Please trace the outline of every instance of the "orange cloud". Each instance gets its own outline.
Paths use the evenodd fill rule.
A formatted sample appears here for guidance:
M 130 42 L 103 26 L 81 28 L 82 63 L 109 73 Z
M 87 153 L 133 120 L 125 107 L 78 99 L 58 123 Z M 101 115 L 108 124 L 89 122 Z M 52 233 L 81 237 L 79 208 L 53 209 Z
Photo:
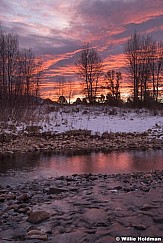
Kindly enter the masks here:
M 43 97 L 53 97 L 54 88 L 60 76 L 64 76 L 66 80 L 66 86 L 68 80 L 73 80 L 73 87 L 80 95 L 80 85 L 78 86 L 79 81 L 75 73 L 75 67 L 74 62 L 77 54 L 80 50 L 82 44 L 89 41 L 96 49 L 104 60 L 104 70 L 114 69 L 123 71 L 124 80 L 122 86 L 122 90 L 124 94 L 129 91 L 128 86 L 127 78 L 125 74 L 125 58 L 123 52 L 123 45 L 135 30 L 143 34 L 151 34 L 157 40 L 161 40 L 163 27 L 162 20 L 163 7 L 162 0 L 115 0 L 98 0 L 94 1 L 80 0 L 71 0 L 67 1 L 63 0 L 47 1 L 36 0 L 34 5 L 32 0 L 25 1 L 13 0 L 11 1 L 1 0 L 1 13 L 0 20 L 9 32 L 17 33 L 20 37 L 20 42 L 22 47 L 31 47 L 35 53 L 42 56 L 44 75 L 44 82 L 41 87 Z

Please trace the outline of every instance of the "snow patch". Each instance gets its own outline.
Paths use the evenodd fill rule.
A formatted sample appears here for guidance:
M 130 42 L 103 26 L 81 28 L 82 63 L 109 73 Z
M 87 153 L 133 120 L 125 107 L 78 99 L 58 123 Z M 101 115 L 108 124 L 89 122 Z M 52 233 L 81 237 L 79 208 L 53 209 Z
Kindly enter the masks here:
M 2 121 L 0 124 L 0 130 L 5 132 L 10 133 L 14 131 L 14 133 L 27 132 L 26 130 L 27 126 L 38 126 L 40 133 L 46 132 L 57 133 L 62 133 L 71 130 L 76 130 L 80 129 L 87 130 L 91 130 L 92 134 L 98 133 L 101 134 L 105 132 L 111 132 L 115 133 L 118 132 L 131 133 L 135 132 L 137 133 L 148 132 L 151 137 L 156 137 L 163 140 L 163 117 L 161 112 L 154 112 L 144 109 L 139 110 L 137 109 L 125 109 L 105 107 L 82 107 L 84 106 L 69 107 L 67 106 L 59 108 L 54 111 L 48 113 L 44 112 L 40 112 L 40 107 L 38 110 L 38 121 L 18 122 L 15 125 L 11 120 L 6 124 L 5 129 L 2 125 Z

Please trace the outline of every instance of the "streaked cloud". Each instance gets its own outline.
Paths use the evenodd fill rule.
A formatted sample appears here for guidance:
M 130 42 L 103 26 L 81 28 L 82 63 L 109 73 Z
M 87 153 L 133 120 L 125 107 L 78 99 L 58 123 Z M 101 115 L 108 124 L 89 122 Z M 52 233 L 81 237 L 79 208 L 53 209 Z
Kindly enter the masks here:
M 20 43 L 22 47 L 32 48 L 34 52 L 42 58 L 45 71 L 45 84 L 50 90 L 50 84 L 54 85 L 59 76 L 65 76 L 74 81 L 77 77 L 74 73 L 74 62 L 77 54 L 83 43 L 89 41 L 94 48 L 95 46 L 104 60 L 106 68 L 115 68 L 124 71 L 124 66 L 123 45 L 132 33 L 136 30 L 141 33 L 146 34 L 151 34 L 155 40 L 161 40 L 163 36 L 163 7 L 162 0 L 89 0 L 91 1 L 83 0 L 49 0 L 45 1 L 39 0 L 1 0 L 0 7 L 0 23 L 7 31 L 17 33 L 20 37 Z

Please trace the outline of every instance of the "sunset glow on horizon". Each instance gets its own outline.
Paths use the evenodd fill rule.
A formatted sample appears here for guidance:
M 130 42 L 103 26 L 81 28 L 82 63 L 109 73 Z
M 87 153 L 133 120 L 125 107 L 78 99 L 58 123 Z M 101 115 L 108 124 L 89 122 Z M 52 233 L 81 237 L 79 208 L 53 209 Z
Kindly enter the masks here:
M 75 98 L 81 95 L 81 80 L 77 77 L 76 72 L 75 61 L 83 43 L 90 42 L 90 45 L 97 50 L 104 62 L 104 70 L 114 69 L 122 72 L 123 80 L 121 84 L 122 97 L 126 97 L 129 92 L 129 83 L 126 77 L 125 58 L 123 52 L 123 46 L 130 36 L 136 31 L 144 35 L 148 34 L 152 36 L 155 41 L 162 41 L 163 37 L 163 0 L 89 0 L 91 1 L 81 0 L 78 1 L 74 0 L 50 0 L 46 1 L 38 0 L 24 0 L 20 1 L 16 0 L 1 0 L 0 9 L 0 24 L 6 32 L 18 34 L 20 41 L 20 47 L 32 48 L 34 54 L 42 60 L 43 64 L 44 76 L 42 81 L 41 94 L 42 98 L 50 98 L 56 101 L 56 93 L 58 82 L 62 77 L 65 82 L 64 92 L 68 92 L 70 86 L 67 84 L 70 83 L 73 90 L 73 94 Z

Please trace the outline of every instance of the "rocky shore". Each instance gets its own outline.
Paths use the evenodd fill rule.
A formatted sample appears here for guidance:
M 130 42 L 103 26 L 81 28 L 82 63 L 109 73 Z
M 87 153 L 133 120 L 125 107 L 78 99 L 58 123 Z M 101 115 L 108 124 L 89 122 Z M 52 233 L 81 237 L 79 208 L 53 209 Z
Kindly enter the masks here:
M 77 242 L 92 243 L 115 242 L 122 241 L 122 237 L 129 237 L 129 242 L 137 242 L 138 238 L 150 237 L 150 242 L 161 241 L 163 229 L 163 216 L 162 212 L 163 200 L 163 171 L 155 171 L 151 172 L 139 172 L 131 174 L 101 175 L 88 174 L 67 176 L 62 176 L 58 178 L 53 178 L 41 180 L 36 180 L 18 185 L 0 186 L 0 243 L 14 242 L 37 243 L 45 241 L 49 243 L 73 243 Z
M 0 135 L 0 157 L 9 155 L 13 155 L 17 153 L 34 152 L 43 152 L 43 151 L 56 153 L 57 154 L 65 154 L 70 155 L 81 154 L 85 154 L 93 152 L 103 152 L 108 153 L 112 151 L 135 150 L 161 149 L 163 148 L 163 140 L 158 137 L 160 136 L 152 136 L 151 132 L 137 133 L 110 133 L 106 132 L 102 134 L 98 134 L 92 135 L 91 131 L 83 130 L 76 130 L 74 131 L 69 131 L 61 134 L 41 133 L 41 134 L 33 132 L 26 134 L 17 135 L 4 133 Z
M 147 173 L 140 172 L 129 174 L 105 175 L 100 174 L 96 175 L 90 174 L 66 176 L 62 176 L 58 178 L 43 179 L 39 179 L 20 184 L 6 185 L 0 184 L 0 242 L 5 243 L 12 242 L 39 243 L 43 241 L 50 243 L 73 243 L 77 242 L 90 243 L 98 243 L 123 241 L 123 237 L 129 237 L 127 241 L 134 242 L 139 242 L 138 237 L 151 237 L 149 241 L 161 240 L 163 229 L 162 225 L 163 221 L 162 206 L 163 190 L 163 171 L 145 172 Z M 142 133 L 113 133 L 93 134 L 87 130 L 78 130 L 68 131 L 61 134 L 56 134 L 48 132 L 39 133 L 33 128 L 27 133 L 16 134 L 10 133 L 0 133 L 0 158 L 29 152 L 33 153 L 48 152 L 55 154 L 64 154 L 68 155 L 85 154 L 93 152 L 101 152 L 108 153 L 113 151 L 136 150 L 163 149 L 163 141 L 158 134 L 154 135 L 152 130 Z

